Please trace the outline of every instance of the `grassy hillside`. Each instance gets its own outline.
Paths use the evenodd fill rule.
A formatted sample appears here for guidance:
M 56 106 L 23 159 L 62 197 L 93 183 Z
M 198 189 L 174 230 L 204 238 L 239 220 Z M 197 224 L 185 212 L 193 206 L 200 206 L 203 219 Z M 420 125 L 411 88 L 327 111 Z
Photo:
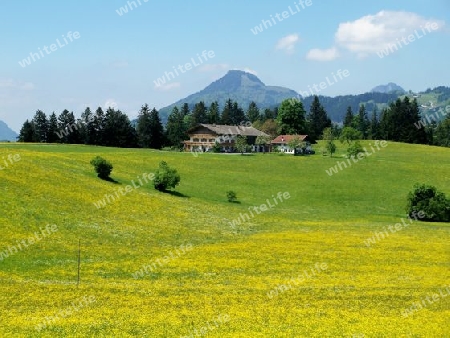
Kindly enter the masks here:
M 77 146 L 0 144 L 0 166 L 8 167 L 0 171 L 0 223 L 2 228 L 0 255 L 14 245 L 18 251 L 0 257 L 1 313 L 0 336 L 55 337 L 115 336 L 174 337 L 202 334 L 217 337 L 449 337 L 450 297 L 441 297 L 405 318 L 401 312 L 432 294 L 450 292 L 449 224 L 415 222 L 367 247 L 367 239 L 405 217 L 406 196 L 416 182 L 431 184 L 450 195 L 450 149 L 390 143 L 387 147 L 331 176 L 325 172 L 340 159 L 320 156 L 298 157 L 269 154 L 253 156 L 173 153 L 144 150 Z M 142 179 L 144 173 L 152 174 L 162 159 L 177 168 L 181 176 L 181 183 L 174 194 L 160 193 Z M 112 175 L 118 184 L 97 179 L 89 162 L 96 154 L 104 157 L 114 164 Z M 48 225 L 54 225 L 56 230 L 27 247 L 18 245 Z M 81 284 L 77 288 L 77 256 L 79 240 L 81 244 Z M 116 200 L 99 209 L 95 206 L 106 194 L 115 195 Z M 226 190 L 235 190 L 240 203 L 227 203 Z M 250 219 L 233 228 L 229 224 L 245 213 Z M 267 211 L 251 215 L 248 208 L 269 205 Z M 118 191 L 134 181 L 137 187 L 122 196 Z M 289 194 L 289 198 L 272 202 L 279 192 Z M 7 161 L 8 155 L 20 155 L 18 162 Z

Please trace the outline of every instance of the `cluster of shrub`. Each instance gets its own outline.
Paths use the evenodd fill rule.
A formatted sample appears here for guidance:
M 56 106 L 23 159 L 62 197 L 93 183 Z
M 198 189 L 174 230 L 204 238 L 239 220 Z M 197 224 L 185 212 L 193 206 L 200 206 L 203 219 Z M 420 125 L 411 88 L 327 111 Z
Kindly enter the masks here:
M 163 192 L 175 188 L 180 182 L 180 176 L 176 169 L 170 167 L 165 161 L 161 161 L 158 168 L 155 173 L 153 181 L 155 189 Z M 98 177 L 104 180 L 111 180 L 110 175 L 113 169 L 113 165 L 108 161 L 100 156 L 97 156 L 91 160 L 90 163 L 94 168 L 96 172 Z M 226 195 L 228 201 L 233 203 L 237 202 L 237 194 L 233 191 L 227 191 Z
M 450 222 L 450 198 L 447 198 L 444 193 L 438 191 L 436 187 L 424 184 L 416 184 L 413 191 L 409 193 L 408 198 L 407 211 L 409 216 L 411 217 L 420 211 L 425 214 L 423 221 L 438 222 Z
M 153 181 L 155 189 L 161 191 L 165 191 L 174 188 L 179 184 L 180 180 L 180 176 L 176 169 L 170 167 L 165 161 L 161 161 L 158 168 L 155 173 Z M 114 166 L 110 162 L 103 158 L 99 156 L 97 156 L 89 162 L 94 166 L 94 168 L 97 173 L 98 177 L 104 180 L 111 180 L 110 175 Z
M 416 184 L 413 191 L 409 193 L 407 209 L 408 214 L 411 218 L 419 212 L 421 212 L 425 215 L 422 220 L 426 221 L 441 222 L 450 222 L 450 199 L 446 197 L 444 193 L 438 191 L 434 186 L 423 184 Z M 165 161 L 161 161 L 158 168 L 155 173 L 154 182 L 155 190 L 164 191 L 174 188 L 180 183 L 180 176 L 176 169 L 170 167 Z M 110 179 L 110 175 L 112 171 L 113 167 L 110 162 L 99 156 L 97 156 L 89 162 L 94 166 L 99 178 L 106 180 Z M 237 196 L 234 191 L 227 191 L 226 195 L 229 202 L 237 202 Z

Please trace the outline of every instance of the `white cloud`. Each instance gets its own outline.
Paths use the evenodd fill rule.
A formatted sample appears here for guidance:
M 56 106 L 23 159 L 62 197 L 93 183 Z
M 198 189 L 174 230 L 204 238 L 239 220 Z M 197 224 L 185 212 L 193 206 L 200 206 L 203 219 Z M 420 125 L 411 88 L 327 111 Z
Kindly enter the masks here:
M 283 50 L 287 53 L 293 53 L 296 44 L 300 41 L 299 36 L 298 34 L 290 34 L 280 39 L 277 43 L 275 48 L 278 50 Z
M 257 76 L 258 74 L 256 71 L 249 68 L 244 68 L 245 73 L 246 72 L 254 75 Z
M 209 72 L 218 71 L 227 70 L 230 68 L 228 64 L 206 64 L 197 68 L 201 72 Z
M 313 49 L 309 51 L 306 57 L 307 59 L 317 61 L 330 61 L 334 60 L 339 57 L 339 53 L 337 49 L 338 48 L 333 47 L 332 48 L 323 50 L 319 49 Z
M 181 85 L 181 83 L 179 82 L 172 82 L 174 83 L 170 83 L 163 85 L 155 86 L 154 88 L 159 90 L 166 91 L 172 90 L 180 87 Z
M 118 110 L 118 104 L 115 99 L 110 99 L 112 98 L 108 99 L 107 99 L 104 104 L 104 109 L 106 110 L 110 107 L 116 110 Z
M 35 87 L 33 83 L 29 82 L 22 82 L 16 81 L 12 79 L 0 79 L 0 89 L 3 88 L 15 89 L 24 90 L 33 90 Z
M 439 30 L 445 26 L 445 21 L 428 19 L 411 12 L 395 11 L 381 11 L 374 15 L 368 15 L 354 21 L 350 22 L 341 23 L 335 35 L 335 41 L 339 46 L 357 54 L 359 57 L 363 57 L 386 48 L 389 44 L 396 43 L 396 39 L 406 38 L 417 31 L 422 36 L 435 31 L 431 28 L 426 28 L 435 22 Z
M 243 68 L 231 68 L 231 70 L 237 70 L 246 72 L 254 75 L 258 75 L 258 73 L 254 70 L 247 67 Z
M 331 61 L 335 59 L 339 56 L 339 49 L 344 49 L 356 54 L 358 58 L 363 58 L 387 48 L 390 44 L 394 44 L 403 38 L 407 39 L 410 34 L 416 34 L 422 36 L 432 33 L 441 29 L 445 26 L 445 22 L 441 20 L 427 19 L 411 12 L 397 11 L 381 11 L 373 15 L 368 15 L 360 18 L 354 21 L 345 22 L 340 24 L 335 34 L 335 45 L 328 49 L 311 49 L 306 56 L 308 60 L 325 61 Z

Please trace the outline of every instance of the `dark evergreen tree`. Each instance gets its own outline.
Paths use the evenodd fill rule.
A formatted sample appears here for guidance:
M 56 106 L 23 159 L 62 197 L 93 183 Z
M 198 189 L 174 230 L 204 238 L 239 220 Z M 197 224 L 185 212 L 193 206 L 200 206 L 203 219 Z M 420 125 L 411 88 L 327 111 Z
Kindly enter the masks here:
M 150 144 L 150 148 L 156 149 L 160 149 L 163 146 L 164 142 L 164 130 L 159 115 L 159 113 L 154 107 L 150 113 L 150 133 L 151 137 Z
M 92 145 L 96 144 L 96 135 L 95 124 L 93 123 L 95 120 L 95 115 L 94 115 L 89 107 L 87 107 L 84 111 L 81 116 L 82 126 L 82 131 L 83 143 L 87 144 Z
M 346 114 L 344 118 L 344 122 L 343 123 L 344 127 L 352 127 L 353 125 L 353 119 L 354 117 L 351 106 L 350 105 L 347 109 Z
M 233 113 L 233 103 L 231 99 L 228 99 L 225 104 L 223 111 L 221 115 L 221 124 L 226 125 L 232 125 L 233 123 L 232 115 Z
M 274 110 L 267 108 L 266 108 L 262 117 L 263 121 L 263 122 L 267 120 L 272 120 L 276 119 L 277 114 L 276 113 Z
M 220 116 L 219 105 L 217 101 L 214 101 L 210 106 L 208 110 L 208 123 L 211 124 L 220 124 Z
M 374 111 L 373 109 L 368 134 L 368 138 L 372 140 L 376 140 L 380 138 L 379 131 L 379 126 L 378 115 L 377 110 L 375 105 Z
M 208 123 L 208 119 L 207 110 L 208 110 L 203 101 L 200 101 L 200 102 L 194 105 L 194 108 L 192 114 L 193 119 L 192 123 L 195 125 L 188 126 L 191 128 L 197 125 L 197 124 L 201 124 Z
M 246 119 L 252 123 L 253 123 L 261 118 L 259 109 L 254 101 L 252 101 L 249 105 L 248 109 L 246 113 Z
M 323 133 L 323 130 L 328 127 L 331 127 L 331 121 L 328 117 L 326 111 L 320 103 L 318 96 L 315 96 L 310 108 L 310 112 L 308 115 L 308 134 L 310 138 L 312 143 L 314 143 L 320 138 Z
M 40 110 L 37 110 L 34 117 L 32 121 L 34 125 L 35 131 L 35 142 L 40 142 L 44 143 L 47 142 L 48 126 L 48 121 L 46 116 L 45 113 Z
M 177 108 L 179 107 L 174 107 L 171 113 L 168 117 L 168 121 L 166 125 L 166 138 L 170 146 L 176 147 L 181 149 L 183 146 L 182 142 L 187 139 L 187 133 L 186 135 L 187 127 L 184 122 L 184 117 L 182 112 Z
M 437 126 L 435 132 L 434 131 L 435 138 L 434 136 L 435 142 L 433 142 L 437 145 L 446 147 L 450 147 L 450 115 L 448 115 L 448 117 L 440 122 Z
M 389 108 L 383 110 L 380 120 L 380 135 L 385 139 L 398 142 L 413 143 L 421 143 L 425 144 L 428 143 L 427 133 L 425 128 L 417 128 L 416 125 L 420 118 L 419 108 L 416 100 L 410 101 L 407 95 L 402 101 L 400 98 L 390 104 Z
M 414 123 L 420 120 L 421 116 L 419 107 L 416 99 L 414 98 L 409 108 L 408 113 L 409 118 L 412 123 L 407 127 L 411 130 L 410 133 L 410 137 L 411 143 L 427 144 L 428 140 L 427 133 L 425 128 L 421 128 L 417 129 Z M 404 104 L 409 101 L 408 95 L 404 99 Z
M 246 118 L 244 110 L 239 106 L 237 102 L 234 102 L 232 108 L 232 112 L 231 117 L 232 125 L 241 125 L 245 123 L 246 122 Z
M 142 106 L 139 112 L 137 120 L 136 129 L 138 137 L 138 143 L 140 147 L 146 148 L 150 148 L 152 135 L 151 134 L 151 127 L 150 110 L 148 104 L 144 104 L 146 105 Z
M 35 130 L 33 122 L 27 119 L 24 123 L 19 133 L 18 140 L 18 142 L 35 142 Z
M 365 106 L 365 105 L 361 104 L 359 109 L 357 122 L 358 124 L 356 129 L 359 130 L 363 137 L 363 139 L 367 139 L 368 137 L 368 132 L 370 124 L 370 123 Z
M 106 143 L 104 134 L 105 124 L 105 115 L 103 109 L 100 107 L 98 107 L 95 113 L 94 119 L 89 126 L 93 129 L 91 129 L 93 144 L 98 145 L 105 145 Z
M 103 132 L 104 142 L 106 146 L 119 147 L 137 147 L 137 137 L 135 129 L 132 126 L 128 116 L 120 111 L 110 107 L 106 112 L 104 122 L 104 128 Z
M 74 116 L 73 112 L 69 112 L 66 108 L 58 117 L 58 136 L 61 143 L 72 144 L 74 139 L 73 132 L 77 130 L 78 126 Z
M 181 110 L 180 110 L 183 116 L 187 116 L 190 115 L 190 109 L 188 103 L 184 103 L 182 106 Z
M 47 142 L 50 143 L 56 143 L 60 141 L 60 140 L 57 134 L 59 132 L 58 127 L 58 120 L 56 115 L 54 112 L 50 115 L 48 125 Z

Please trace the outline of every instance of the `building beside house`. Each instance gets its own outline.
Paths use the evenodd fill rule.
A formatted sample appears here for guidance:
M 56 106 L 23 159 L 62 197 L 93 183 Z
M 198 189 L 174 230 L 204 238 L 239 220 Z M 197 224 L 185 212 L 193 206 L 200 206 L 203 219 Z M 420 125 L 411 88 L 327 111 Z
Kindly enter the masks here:
M 189 130 L 188 129 L 189 140 L 183 142 L 185 151 L 196 152 L 203 152 L 212 151 L 212 149 L 216 143 L 221 147 L 221 151 L 226 152 L 234 152 L 236 139 L 239 136 L 243 136 L 247 138 L 247 143 L 252 146 L 252 151 L 262 151 L 262 145 L 260 146 L 255 144 L 257 136 L 270 137 L 267 134 L 252 127 L 242 126 L 216 125 L 217 124 L 199 124 Z
M 290 147 L 289 144 L 292 140 L 297 139 L 303 143 L 303 147 L 297 149 L 297 152 L 308 153 L 312 152 L 312 149 L 309 136 L 307 135 L 280 135 L 271 141 L 271 151 L 277 151 L 290 154 L 296 154 L 296 150 Z

